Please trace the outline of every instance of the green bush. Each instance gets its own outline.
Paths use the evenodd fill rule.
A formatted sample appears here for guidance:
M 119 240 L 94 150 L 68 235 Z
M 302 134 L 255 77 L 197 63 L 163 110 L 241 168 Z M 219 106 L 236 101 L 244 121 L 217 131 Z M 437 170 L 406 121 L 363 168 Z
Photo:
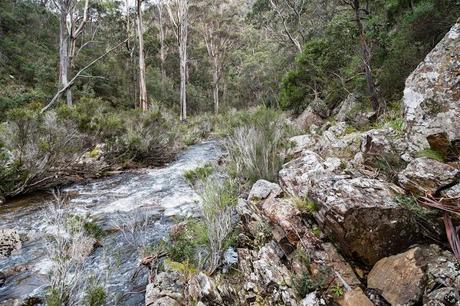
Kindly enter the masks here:
M 213 169 L 212 165 L 207 164 L 207 165 L 185 172 L 184 176 L 192 185 L 197 181 L 203 181 L 212 174 L 213 170 Z
M 289 130 L 286 126 L 282 117 L 279 113 L 266 109 L 261 109 L 252 115 L 247 122 L 242 119 L 242 126 L 235 129 L 233 133 L 226 141 L 225 146 L 228 152 L 230 166 L 238 176 L 251 182 L 254 182 L 259 179 L 264 179 L 272 181 L 276 181 L 278 173 L 283 163 L 284 159 L 282 156 L 283 151 L 288 145 L 287 137 L 289 136 Z

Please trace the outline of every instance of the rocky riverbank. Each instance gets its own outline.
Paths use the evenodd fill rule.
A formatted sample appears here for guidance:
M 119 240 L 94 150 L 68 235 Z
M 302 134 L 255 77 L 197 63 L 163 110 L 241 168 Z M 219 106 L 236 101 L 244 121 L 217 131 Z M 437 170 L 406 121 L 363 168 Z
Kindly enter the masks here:
M 449 226 L 456 223 L 460 202 L 460 74 L 460 24 L 456 24 L 438 45 L 408 78 L 403 101 L 404 115 L 400 122 L 395 121 L 364 131 L 350 130 L 347 121 L 353 108 L 353 95 L 336 110 L 335 121 L 323 120 L 324 115 L 311 107 L 295 121 L 300 127 L 308 128 L 309 132 L 292 138 L 293 147 L 286 153 L 289 160 L 279 173 L 279 182 L 257 181 L 247 197 L 241 195 L 236 208 L 238 235 L 235 250 L 229 249 L 233 261 L 228 261 L 231 268 L 221 269 L 210 275 L 203 272 L 187 273 L 165 261 L 162 270 L 152 272 L 146 291 L 145 304 L 150 305 L 259 305 L 458 305 L 460 301 L 460 266 L 448 243 L 456 250 L 458 238 Z M 367 121 L 373 114 L 360 115 L 359 121 Z M 427 205 L 441 209 L 427 209 Z M 447 229 L 447 239 L 443 222 Z

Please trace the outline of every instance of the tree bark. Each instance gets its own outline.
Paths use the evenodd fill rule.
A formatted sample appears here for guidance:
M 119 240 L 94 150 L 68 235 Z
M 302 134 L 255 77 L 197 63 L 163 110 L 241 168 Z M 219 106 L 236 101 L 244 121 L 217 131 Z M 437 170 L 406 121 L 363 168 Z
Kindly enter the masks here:
M 145 66 L 144 43 L 143 35 L 144 33 L 142 13 L 142 4 L 143 0 L 137 0 L 137 25 L 139 45 L 139 107 L 144 111 L 148 110 L 147 92 L 145 76 L 145 70 L 146 70 Z
M 381 104 L 381 102 L 379 99 L 374 80 L 372 75 L 372 71 L 370 63 L 371 59 L 371 56 L 365 33 L 364 27 L 361 20 L 361 12 L 359 0 L 353 0 L 353 7 L 360 38 L 360 46 L 362 54 L 365 73 L 366 78 L 367 88 L 373 111 L 376 112 L 377 117 L 383 112 L 384 108 Z
M 214 65 L 213 78 L 213 93 L 214 107 L 214 111 L 216 115 L 218 114 L 219 110 L 219 83 L 220 79 L 219 70 L 220 72 L 218 60 L 217 58 L 214 58 L 214 62 L 213 67 Z
M 186 88 L 187 84 L 187 53 L 188 31 L 188 0 L 179 0 L 179 28 L 180 26 L 179 35 L 179 45 L 180 67 L 180 98 L 181 114 L 180 119 L 183 121 L 187 120 L 187 92 Z
M 59 52 L 59 88 L 66 88 L 68 85 L 69 60 L 69 37 L 67 31 L 67 11 L 63 7 L 60 16 L 60 29 Z M 65 92 L 66 97 L 66 101 L 67 105 L 72 105 L 72 96 L 70 88 Z
M 163 8 L 161 2 L 157 5 L 159 16 L 159 20 L 158 18 L 159 24 L 159 29 L 160 49 L 160 68 L 161 72 L 162 82 L 164 82 L 166 78 L 165 66 L 166 56 L 165 33 L 164 25 Z

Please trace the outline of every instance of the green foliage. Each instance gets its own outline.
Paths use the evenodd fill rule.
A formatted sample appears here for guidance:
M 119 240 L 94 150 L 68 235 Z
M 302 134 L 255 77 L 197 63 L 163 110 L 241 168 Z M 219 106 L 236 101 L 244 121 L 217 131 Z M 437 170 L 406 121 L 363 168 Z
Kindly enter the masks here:
M 337 283 L 335 283 L 332 287 L 331 285 L 330 291 L 334 297 L 339 298 L 343 296 L 344 295 L 344 291 L 341 285 Z
M 303 272 L 300 276 L 294 276 L 293 280 L 295 289 L 296 289 L 298 296 L 303 298 L 308 294 L 318 289 L 319 285 L 319 284 L 312 280 L 310 276 L 307 272 Z
M 107 294 L 105 288 L 96 284 L 92 284 L 92 286 L 88 288 L 87 288 L 85 297 L 83 302 L 85 306 L 102 306 L 106 304 Z
M 254 182 L 259 179 L 264 179 L 272 181 L 276 181 L 278 173 L 284 160 L 281 155 L 282 151 L 290 144 L 287 140 L 289 135 L 289 131 L 284 122 L 283 117 L 276 112 L 268 109 L 260 109 L 247 117 L 240 119 L 242 125 L 234 130 L 233 134 L 227 139 L 225 146 L 228 152 L 230 166 L 238 176 L 251 182 Z
M 293 200 L 294 204 L 301 212 L 305 213 L 310 214 L 317 211 L 317 207 L 315 203 L 310 199 L 307 197 L 302 198 L 300 197 L 294 197 Z
M 71 215 L 66 221 L 66 228 L 70 233 L 74 234 L 78 231 L 83 230 L 85 235 L 98 239 L 102 238 L 105 234 L 105 233 L 101 226 L 91 219 L 89 215 L 84 216 L 80 215 Z
M 432 159 L 438 161 L 443 162 L 444 160 L 443 154 L 433 149 L 425 149 L 418 152 L 416 153 L 417 157 L 424 157 Z
M 185 172 L 184 176 L 192 185 L 197 181 L 203 181 L 212 174 L 213 170 L 213 169 L 212 165 L 208 164 L 207 165 Z
M 57 288 L 53 288 L 49 290 L 48 290 L 46 294 L 46 304 L 50 306 L 59 306 L 66 305 L 66 299 L 69 297 L 67 297 L 61 292 Z

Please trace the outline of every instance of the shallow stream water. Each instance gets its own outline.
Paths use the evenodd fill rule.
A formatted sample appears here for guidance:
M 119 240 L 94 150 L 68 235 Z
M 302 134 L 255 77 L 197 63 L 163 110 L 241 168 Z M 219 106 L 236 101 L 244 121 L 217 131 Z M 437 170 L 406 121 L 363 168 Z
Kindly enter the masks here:
M 179 156 L 176 161 L 163 168 L 129 172 L 82 184 L 73 185 L 64 189 L 63 193 L 71 196 L 66 209 L 69 214 L 84 215 L 88 214 L 108 233 L 100 240 L 100 245 L 85 261 L 83 275 L 94 274 L 106 286 L 110 305 L 143 305 L 144 291 L 147 281 L 148 271 L 140 265 L 139 243 L 134 243 L 131 234 L 115 229 L 131 223 L 142 225 L 142 237 L 136 237 L 146 244 L 150 244 L 162 239 L 175 219 L 198 214 L 200 198 L 189 185 L 183 177 L 184 172 L 217 160 L 221 157 L 222 151 L 218 142 L 212 141 L 190 147 Z M 53 225 L 48 221 L 49 207 L 53 197 L 48 194 L 39 194 L 12 201 L 0 207 L 0 229 L 16 229 L 24 239 L 21 250 L 14 253 L 6 259 L 0 259 L 0 272 L 7 276 L 4 285 L 0 285 L 0 305 L 9 305 L 12 300 L 23 300 L 31 296 L 41 296 L 48 285 L 53 264 L 46 249 L 47 243 L 46 236 L 53 232 Z

